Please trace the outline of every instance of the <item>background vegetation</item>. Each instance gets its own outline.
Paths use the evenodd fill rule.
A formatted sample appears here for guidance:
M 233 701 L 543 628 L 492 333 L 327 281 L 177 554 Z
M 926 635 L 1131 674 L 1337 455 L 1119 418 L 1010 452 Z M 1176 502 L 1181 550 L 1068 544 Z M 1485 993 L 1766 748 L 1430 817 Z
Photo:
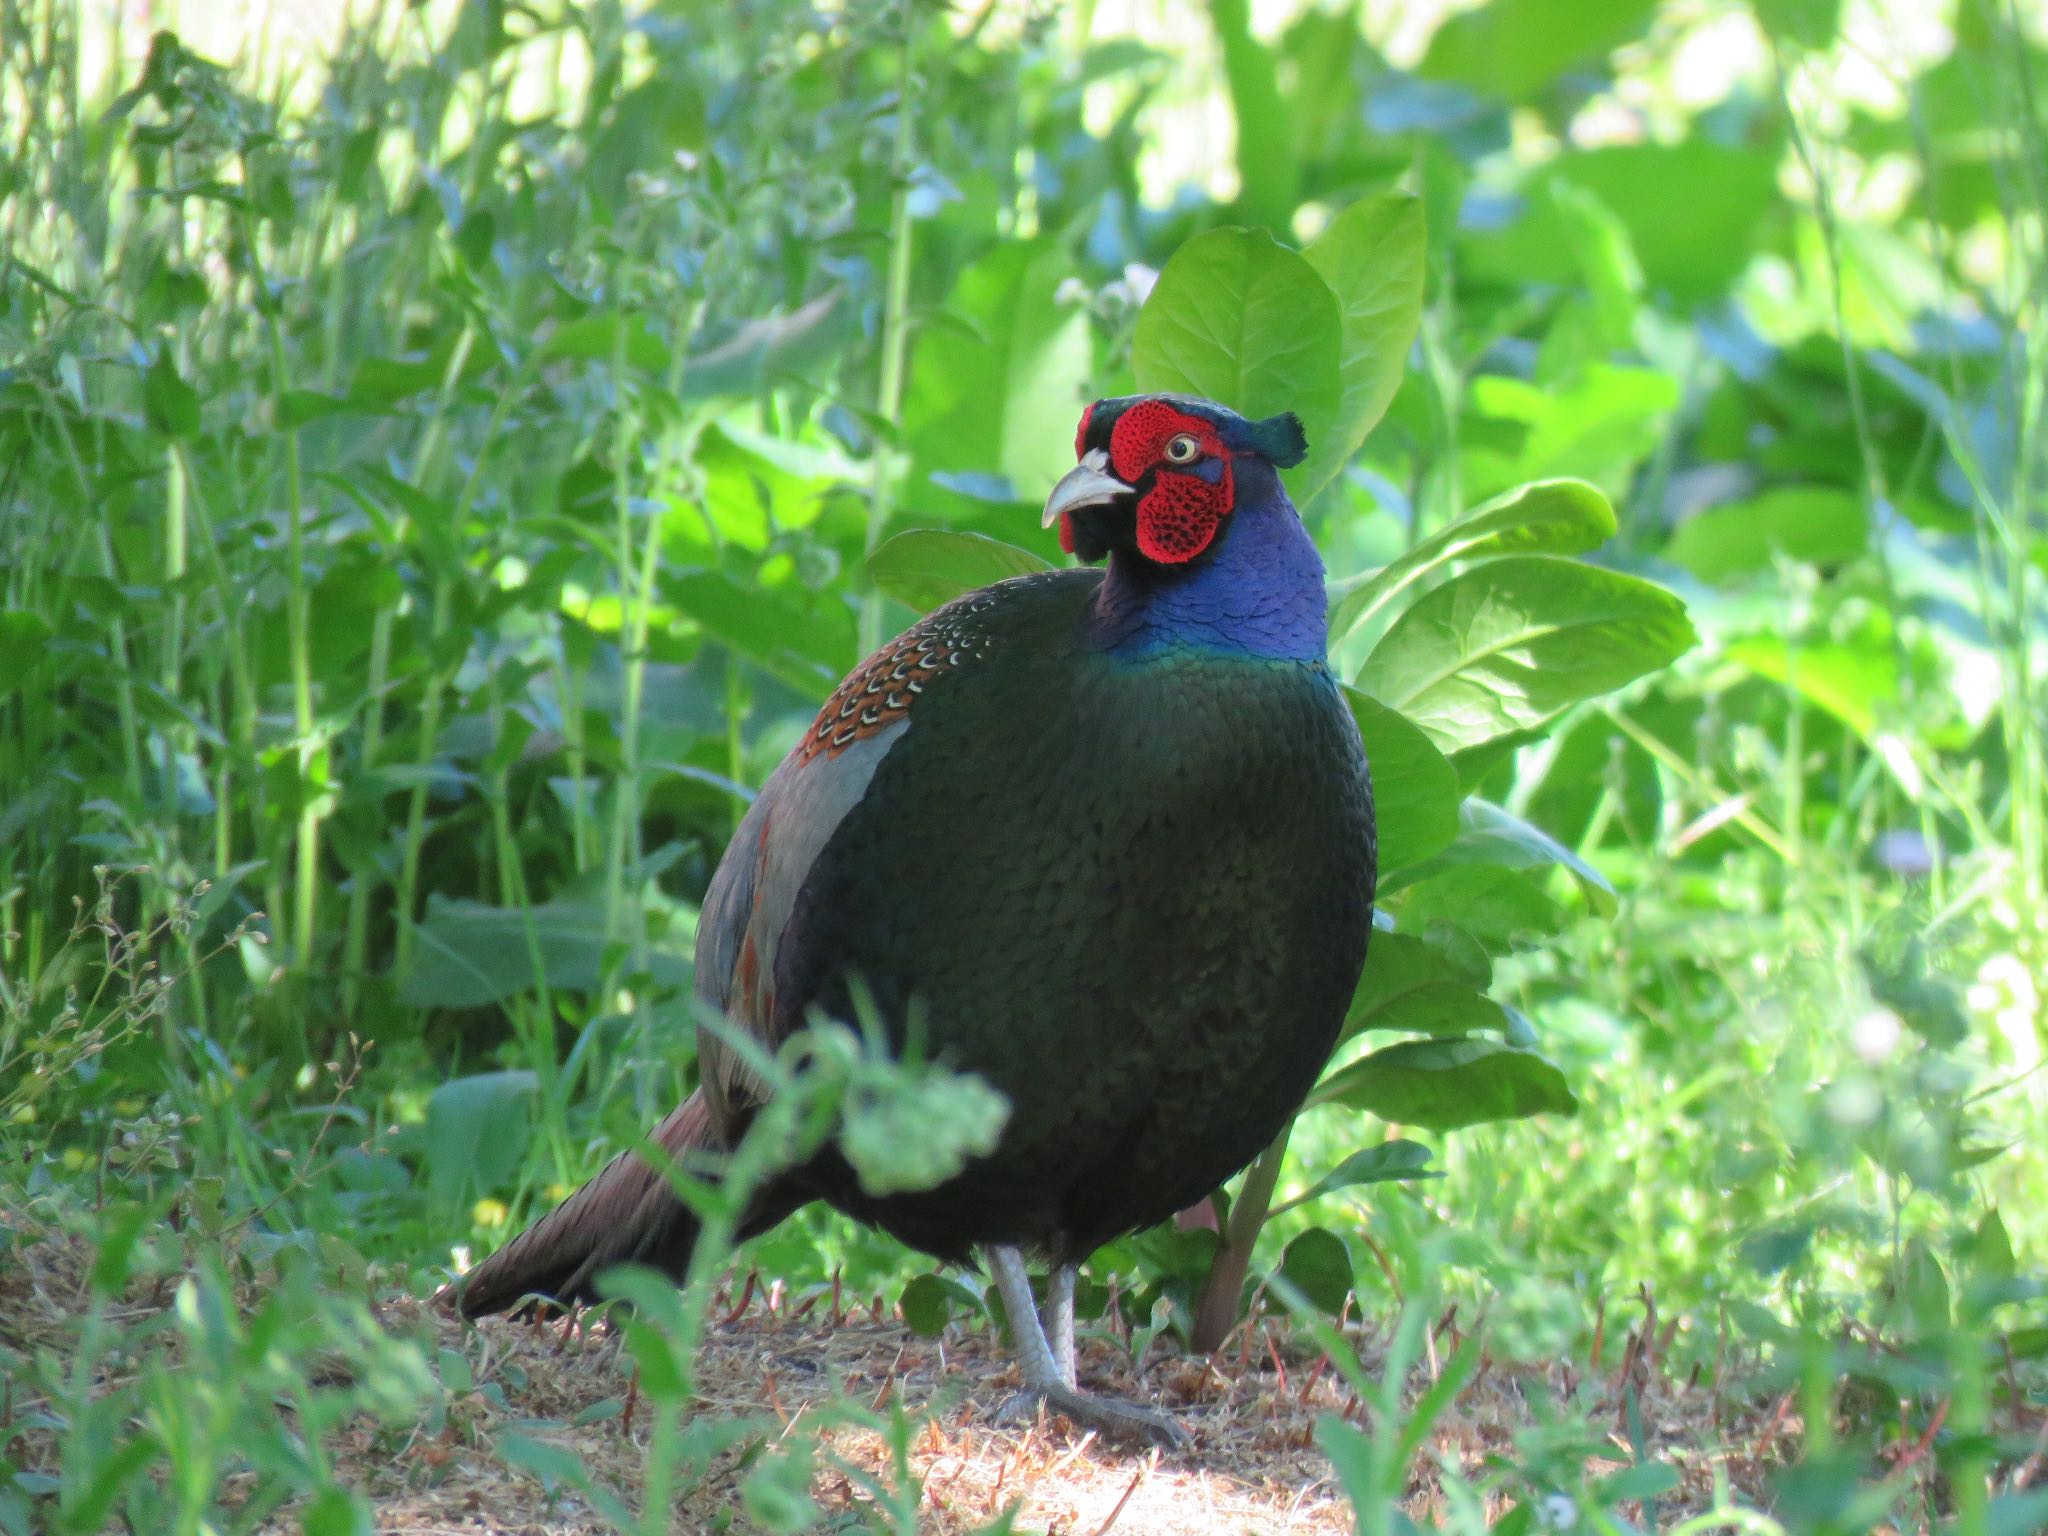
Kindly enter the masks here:
M 1156 1232 L 1099 1255 L 1090 1294 L 1144 1341 L 1215 1333 L 1276 1268 L 1303 1315 L 1346 1309 L 1404 1365 L 1445 1298 L 1484 1314 L 1491 1358 L 1586 1361 L 1628 1313 L 1668 1376 L 1797 1407 L 1806 1444 L 1755 1529 L 2036 1528 L 2043 1419 L 2048 823 L 2045 27 L 2020 5 L 1500 0 L 1446 17 L 1418 7 L 1109 7 L 384 5 L 318 28 L 27 0 L 0 26 L 0 1105 L 5 1248 L 71 1241 L 91 1262 L 62 1347 L 0 1324 L 0 1529 L 246 1529 L 290 1501 L 309 1530 L 355 1530 L 369 1514 L 325 1447 L 346 1424 L 433 1422 L 470 1386 L 463 1361 L 371 1323 L 367 1298 L 425 1291 L 635 1138 L 687 1086 L 693 905 L 746 800 L 840 673 L 923 604 L 1055 552 L 1033 515 L 1088 398 L 1174 382 L 1305 408 L 1324 445 L 1296 488 L 1339 588 L 1332 625 L 1379 763 L 1390 845 L 1389 920 L 1355 1015 L 1393 1060 L 1346 1057 L 1217 1234 Z M 1656 1526 L 1657 1460 L 1618 1485 L 1586 1469 L 1601 1436 L 1568 1400 L 1417 1520 L 1526 1528 L 1563 1517 Z M 985 1328 L 979 1287 L 812 1212 L 741 1259 L 788 1284 L 879 1297 L 921 1328 Z M 719 1433 L 681 1414 L 701 1311 L 647 1294 L 632 1348 L 661 1416 L 638 1506 L 652 1513 Z M 1387 1528 L 1432 1414 L 1390 1399 L 1373 1439 L 1339 1423 L 1323 1439 L 1368 1529 Z M 763 1459 L 748 1518 L 800 1529 L 809 1464 Z M 1264 315 L 1236 343 L 1187 346 L 1184 314 Z M 575 1475 L 511 1437 L 494 1450 L 545 1480 Z M 869 1512 L 906 1530 L 918 1501 L 898 1485 Z M 174 1303 L 136 1323 L 136 1286 Z

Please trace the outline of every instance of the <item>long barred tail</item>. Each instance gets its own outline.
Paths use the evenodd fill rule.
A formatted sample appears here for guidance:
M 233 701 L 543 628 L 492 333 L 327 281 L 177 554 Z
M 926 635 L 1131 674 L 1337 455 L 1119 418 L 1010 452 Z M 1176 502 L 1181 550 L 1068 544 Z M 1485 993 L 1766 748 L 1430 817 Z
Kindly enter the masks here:
M 681 1280 L 687 1273 L 700 1225 L 694 1212 L 676 1196 L 664 1175 L 633 1149 L 622 1153 L 567 1200 L 445 1290 L 436 1298 L 472 1319 L 505 1311 L 536 1295 L 564 1305 L 594 1301 L 596 1277 L 612 1265 L 629 1262 L 645 1263 Z M 691 1095 L 656 1128 L 651 1138 L 676 1162 L 687 1167 L 724 1148 L 701 1091 Z M 762 1230 L 792 1207 L 793 1202 L 778 1202 L 773 1218 L 745 1223 L 752 1230 Z

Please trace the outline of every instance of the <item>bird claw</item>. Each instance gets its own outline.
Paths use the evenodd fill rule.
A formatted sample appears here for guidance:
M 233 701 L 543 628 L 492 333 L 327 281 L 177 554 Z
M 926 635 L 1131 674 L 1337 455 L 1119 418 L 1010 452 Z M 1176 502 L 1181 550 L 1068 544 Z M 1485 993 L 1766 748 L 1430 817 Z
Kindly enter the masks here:
M 1158 1446 L 1170 1450 L 1185 1449 L 1193 1443 L 1191 1432 L 1172 1416 L 1112 1397 L 1100 1396 L 1056 1384 L 1044 1387 L 1028 1387 L 1010 1397 L 997 1408 L 993 1420 L 999 1425 L 1014 1425 L 1034 1420 L 1041 1405 L 1062 1415 L 1082 1429 L 1093 1430 L 1110 1439 Z

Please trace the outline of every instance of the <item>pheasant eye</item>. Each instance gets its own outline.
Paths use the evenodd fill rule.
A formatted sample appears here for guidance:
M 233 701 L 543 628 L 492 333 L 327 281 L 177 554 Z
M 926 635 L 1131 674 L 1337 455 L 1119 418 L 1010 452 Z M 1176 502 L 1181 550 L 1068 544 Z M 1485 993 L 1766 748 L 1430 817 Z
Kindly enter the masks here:
M 1165 445 L 1165 456 L 1171 463 L 1182 464 L 1191 462 L 1200 454 L 1200 445 L 1193 436 L 1184 433 L 1173 436 Z

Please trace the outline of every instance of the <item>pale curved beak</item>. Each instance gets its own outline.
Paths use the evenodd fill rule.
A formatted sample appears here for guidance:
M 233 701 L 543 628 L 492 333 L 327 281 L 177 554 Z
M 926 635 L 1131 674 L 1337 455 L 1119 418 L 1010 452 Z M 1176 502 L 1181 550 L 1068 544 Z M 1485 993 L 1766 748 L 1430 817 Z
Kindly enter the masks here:
M 1042 526 L 1049 527 L 1064 513 L 1083 507 L 1104 504 L 1136 489 L 1107 472 L 1109 460 L 1105 449 L 1090 450 L 1054 487 L 1045 505 Z

